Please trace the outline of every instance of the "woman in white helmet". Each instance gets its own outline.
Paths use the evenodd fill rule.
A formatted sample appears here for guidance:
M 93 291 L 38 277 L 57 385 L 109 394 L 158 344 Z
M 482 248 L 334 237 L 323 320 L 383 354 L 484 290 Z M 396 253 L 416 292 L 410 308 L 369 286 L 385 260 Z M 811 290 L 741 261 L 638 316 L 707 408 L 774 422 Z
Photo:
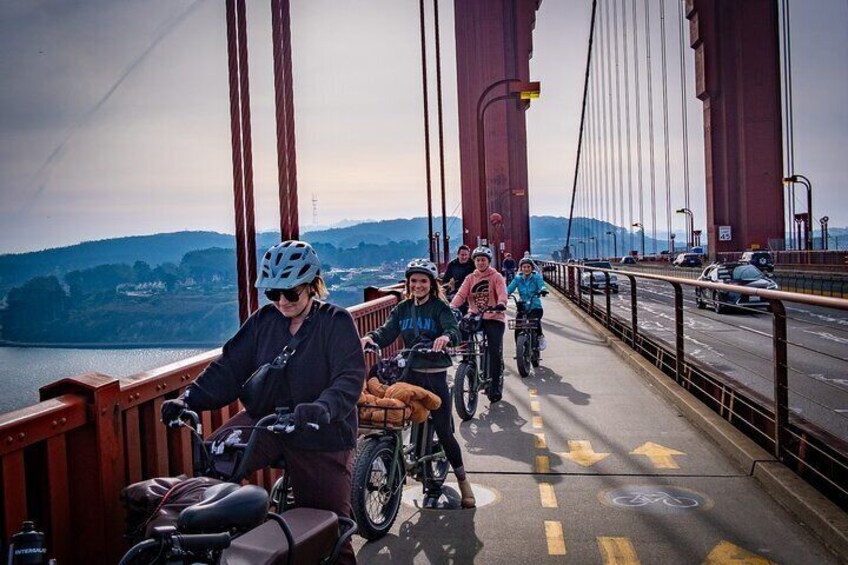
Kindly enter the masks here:
M 483 315 L 483 330 L 487 338 L 488 346 L 488 369 L 491 386 L 485 391 L 491 403 L 500 401 L 502 397 L 503 337 L 505 330 L 505 311 L 508 298 L 505 280 L 491 265 L 492 251 L 489 247 L 481 246 L 474 249 L 472 253 L 475 269 L 465 280 L 451 302 L 451 307 L 458 308 L 467 302 L 470 312 L 476 313 L 485 309 L 499 307 L 498 311 L 488 312 Z
M 218 409 L 241 398 L 247 409 L 236 415 L 214 433 L 210 440 L 223 439 L 237 426 L 249 426 L 278 407 L 294 407 L 295 432 L 261 437 L 249 463 L 251 470 L 262 469 L 284 457 L 296 500 L 303 506 L 330 510 L 344 517 L 351 517 L 350 497 L 353 461 L 357 430 L 356 404 L 365 379 L 365 362 L 354 320 L 345 309 L 320 301 L 328 294 L 320 272 L 321 265 L 316 253 L 308 243 L 293 240 L 274 245 L 263 256 L 256 284 L 270 301 L 251 316 L 225 345 L 221 356 L 204 370 L 179 398 L 164 402 L 161 411 L 163 421 L 171 422 L 185 409 L 197 411 Z M 279 356 L 284 347 L 293 348 L 296 353 L 291 355 L 282 375 L 275 373 L 261 389 L 265 393 L 257 398 L 246 394 L 245 382 L 261 368 Z M 352 546 L 349 541 L 342 552 L 340 563 L 356 563 Z M 318 430 L 310 428 L 307 423 L 318 424 Z
M 383 326 L 367 334 L 361 341 L 362 348 L 371 343 L 382 348 L 391 344 L 400 336 L 408 348 L 422 341 L 432 342 L 432 349 L 439 351 L 450 344 L 458 344 L 459 334 L 455 317 L 446 301 L 441 287 L 436 280 L 438 274 L 435 264 L 425 258 L 410 261 L 405 272 L 407 298 L 399 303 L 392 311 Z M 449 356 L 434 358 L 421 356 L 413 358 L 408 383 L 423 387 L 441 398 L 441 406 L 432 415 L 437 436 L 456 475 L 461 493 L 461 503 L 464 508 L 474 507 L 476 503 L 471 484 L 465 471 L 460 447 L 454 435 L 452 427 L 452 402 L 447 382 L 447 368 L 453 364 Z M 427 493 L 424 503 L 425 507 L 434 507 L 440 492 Z

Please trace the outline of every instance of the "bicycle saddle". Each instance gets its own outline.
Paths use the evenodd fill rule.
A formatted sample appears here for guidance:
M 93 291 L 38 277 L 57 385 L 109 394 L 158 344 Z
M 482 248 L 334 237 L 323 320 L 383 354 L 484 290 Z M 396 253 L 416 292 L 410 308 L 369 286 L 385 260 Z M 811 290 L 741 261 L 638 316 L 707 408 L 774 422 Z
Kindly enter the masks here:
M 248 530 L 263 522 L 268 512 L 269 502 L 268 494 L 263 488 L 253 485 L 240 486 L 233 483 L 223 483 L 209 488 L 204 494 L 201 501 L 184 509 L 178 517 L 177 526 L 179 531 L 187 533 L 220 532 L 231 530 Z

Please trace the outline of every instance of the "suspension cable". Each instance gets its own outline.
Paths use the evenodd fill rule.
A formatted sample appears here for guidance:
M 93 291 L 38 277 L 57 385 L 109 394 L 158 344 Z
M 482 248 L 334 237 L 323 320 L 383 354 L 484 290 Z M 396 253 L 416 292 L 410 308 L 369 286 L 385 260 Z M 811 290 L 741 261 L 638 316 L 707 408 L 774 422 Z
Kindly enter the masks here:
M 629 238 L 629 245 L 628 252 L 634 249 L 634 235 L 632 228 L 634 221 L 633 194 L 632 148 L 630 115 L 629 68 L 627 37 L 627 23 L 626 0 L 621 0 L 622 14 L 622 25 L 623 39 L 622 37 L 625 104 L 625 123 L 628 182 L 628 186 L 629 220 L 626 227 Z
M 632 8 L 633 23 L 634 73 L 636 128 L 636 154 L 638 193 L 639 211 L 639 222 L 642 232 L 641 242 L 643 243 L 645 230 L 644 221 L 644 192 L 642 162 L 641 106 L 641 93 L 639 67 L 638 28 L 637 2 L 633 1 L 631 4 Z M 645 253 L 644 245 L 642 245 L 641 250 L 643 257 Z
M 603 56 L 601 60 L 603 70 L 601 75 L 602 81 L 602 125 L 604 165 L 604 196 L 602 213 L 603 221 L 597 224 L 596 241 L 598 247 L 601 240 L 604 222 L 610 222 L 610 212 L 613 207 L 610 196 L 611 189 L 614 182 L 613 172 L 614 166 L 611 148 L 612 130 L 612 101 L 610 64 L 611 60 L 609 42 L 609 21 L 608 6 L 604 4 L 603 9 L 602 36 Z
M 687 93 L 686 82 L 686 61 L 685 57 L 686 49 L 686 45 L 684 37 L 684 27 L 685 15 L 683 11 L 683 2 L 678 0 L 678 28 L 679 34 L 681 102 L 683 169 L 684 193 L 684 204 L 691 214 L 690 196 L 689 155 L 688 130 Z M 694 218 L 691 226 L 689 222 L 686 223 L 687 247 L 691 248 L 694 244 L 694 234 L 692 230 L 694 223 Z
M 432 200 L 431 177 L 430 143 L 429 124 L 429 108 L 426 53 L 424 0 L 419 0 L 419 10 L 421 45 L 422 81 L 424 117 L 424 123 L 426 182 L 426 193 L 428 220 L 428 243 L 429 259 L 435 262 L 435 256 L 433 242 L 433 223 Z
M 668 78 L 666 44 L 665 7 L 665 0 L 659 0 L 660 22 L 661 57 L 662 106 L 663 114 L 664 169 L 666 190 L 666 217 L 668 236 L 668 249 L 673 253 L 674 240 L 672 228 L 671 190 L 670 167 L 669 122 L 668 95 Z
M 435 46 L 436 68 L 437 98 L 438 126 L 439 152 L 440 174 L 440 189 L 442 224 L 443 256 L 442 254 L 443 263 L 447 264 L 450 259 L 450 247 L 448 230 L 447 225 L 446 202 L 445 160 L 444 141 L 443 114 L 443 105 L 441 71 L 440 38 L 438 0 L 433 0 L 434 8 Z M 437 258 L 439 254 L 437 248 L 436 252 Z
M 618 169 L 618 193 L 619 203 L 618 208 L 619 214 L 612 229 L 614 236 L 613 253 L 617 252 L 616 247 L 618 227 L 624 223 L 624 191 L 623 168 L 622 141 L 621 108 L 621 94 L 620 77 L 621 71 L 619 61 L 618 16 L 617 0 L 610 0 L 613 7 L 613 37 L 615 72 L 616 116 L 616 134 Z
M 566 240 L 566 252 L 569 248 L 574 210 L 574 205 L 577 188 L 577 178 L 581 163 L 581 155 L 584 131 L 584 123 L 586 114 L 587 96 L 592 58 L 595 18 L 597 0 L 593 0 L 592 7 L 586 69 L 584 79 L 583 98 L 581 110 L 580 128 L 578 136 L 578 144 L 576 160 L 574 181 L 572 191 L 571 207 L 569 215 L 569 221 Z
M 794 175 L 794 134 L 793 99 L 791 56 L 791 31 L 789 7 L 789 0 L 781 0 L 782 16 L 783 63 L 784 79 L 783 87 L 784 93 L 784 109 L 785 123 L 784 127 L 786 170 L 786 177 Z M 801 242 L 795 237 L 794 222 L 796 204 L 794 183 L 789 188 L 787 198 L 789 202 L 789 222 L 790 244 L 792 248 L 800 249 Z
M 649 0 L 644 0 L 645 12 L 646 59 L 648 120 L 649 152 L 650 185 L 652 229 L 652 249 L 654 254 L 656 254 L 656 242 L 657 238 L 656 223 L 656 187 L 655 168 L 654 145 L 653 114 L 652 76 L 651 45 L 650 20 L 650 9 Z

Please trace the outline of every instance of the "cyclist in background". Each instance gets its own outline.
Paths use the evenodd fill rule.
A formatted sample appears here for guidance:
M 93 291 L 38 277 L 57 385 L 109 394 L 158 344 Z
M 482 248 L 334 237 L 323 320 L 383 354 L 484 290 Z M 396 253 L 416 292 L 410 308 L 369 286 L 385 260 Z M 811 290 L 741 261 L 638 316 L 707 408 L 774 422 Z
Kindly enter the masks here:
M 444 297 L 441 287 L 437 283 L 437 269 L 434 263 L 424 258 L 410 261 L 405 272 L 407 298 L 399 303 L 392 311 L 383 326 L 369 333 L 361 339 L 362 347 L 372 344 L 382 348 L 388 346 L 401 336 L 405 347 L 410 348 L 420 341 L 432 341 L 432 349 L 440 351 L 449 344 L 458 344 L 459 334 L 456 320 Z M 452 430 L 452 401 L 447 382 L 447 368 L 453 364 L 448 355 L 435 356 L 414 356 L 407 382 L 421 387 L 437 395 L 441 400 L 441 407 L 431 414 L 439 441 L 456 476 L 461 493 L 462 508 L 473 508 L 476 503 L 471 484 L 464 468 L 461 450 Z M 434 508 L 439 496 L 428 494 L 424 501 L 424 507 Z
M 476 269 L 467 277 L 451 302 L 452 308 L 458 308 L 467 302 L 470 312 L 476 313 L 487 308 L 498 306 L 506 307 L 508 298 L 504 277 L 491 266 L 493 253 L 490 248 L 483 246 L 474 249 L 472 256 Z M 488 342 L 488 376 L 493 390 L 487 391 L 487 395 L 492 403 L 499 401 L 502 397 L 502 382 L 500 377 L 503 365 L 503 337 L 505 329 L 505 315 L 503 311 L 483 313 L 483 330 Z
M 512 281 L 515 274 L 516 268 L 516 263 L 510 253 L 505 253 L 504 258 L 502 264 L 502 271 L 505 278 L 507 285 Z
M 256 449 L 248 463 L 250 470 L 262 469 L 285 457 L 294 495 L 299 505 L 332 511 L 341 516 L 351 517 L 351 493 L 352 471 L 358 424 L 356 405 L 365 379 L 365 361 L 354 320 L 345 309 L 321 301 L 328 293 L 320 273 L 321 263 L 309 243 L 292 240 L 273 245 L 263 256 L 256 284 L 271 302 L 255 312 L 223 347 L 222 355 L 205 369 L 179 398 L 163 402 L 161 418 L 166 423 L 177 419 L 183 410 L 201 411 L 221 408 L 238 399 L 244 384 L 259 368 L 275 359 L 297 334 L 301 338 L 285 369 L 286 386 L 273 387 L 273 407 L 294 407 L 295 431 L 290 434 L 266 434 L 258 439 Z M 209 440 L 222 439 L 239 426 L 252 426 L 264 415 L 241 411 L 215 432 Z M 349 540 L 342 552 L 339 563 L 357 562 Z M 319 429 L 307 429 L 306 423 L 319 424 Z
M 543 310 L 541 300 L 537 293 L 548 292 L 541 274 L 534 272 L 534 266 L 532 261 L 528 258 L 523 258 L 519 263 L 519 273 L 507 288 L 507 294 L 511 294 L 517 290 L 519 294 L 520 299 L 527 304 L 527 311 L 528 319 L 538 320 L 538 325 L 537 329 L 539 337 L 539 350 L 542 351 L 546 349 L 546 339 L 543 334 L 541 324 L 541 319 L 543 316 Z
M 470 248 L 466 245 L 461 245 L 457 251 L 457 257 L 448 263 L 446 270 L 442 278 L 443 283 L 447 286 L 447 291 L 449 295 L 454 295 L 469 274 L 474 271 L 474 263 L 470 259 Z

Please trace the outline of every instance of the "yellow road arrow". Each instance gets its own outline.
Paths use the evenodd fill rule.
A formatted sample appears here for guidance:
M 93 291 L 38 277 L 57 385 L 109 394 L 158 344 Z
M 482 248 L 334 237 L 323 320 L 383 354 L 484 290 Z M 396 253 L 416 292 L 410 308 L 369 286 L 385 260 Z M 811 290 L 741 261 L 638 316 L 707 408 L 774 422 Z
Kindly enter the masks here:
M 672 456 L 682 456 L 687 454 L 652 442 L 647 442 L 629 453 L 636 455 L 643 455 L 647 457 L 657 469 L 679 469 L 678 465 L 674 460 Z
M 752 553 L 727 541 L 722 541 L 712 550 L 702 565 L 776 565 L 775 562 Z
M 558 454 L 563 458 L 568 459 L 584 467 L 588 467 L 607 457 L 610 453 L 597 453 L 593 451 L 590 441 L 582 440 L 569 440 L 568 444 L 570 452 Z

